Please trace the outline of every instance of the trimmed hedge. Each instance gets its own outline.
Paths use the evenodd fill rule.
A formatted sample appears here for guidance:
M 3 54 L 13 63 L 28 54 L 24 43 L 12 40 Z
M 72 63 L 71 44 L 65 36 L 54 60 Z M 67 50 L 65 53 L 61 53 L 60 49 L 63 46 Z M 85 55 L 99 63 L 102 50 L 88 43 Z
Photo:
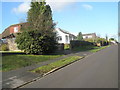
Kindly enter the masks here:
M 70 48 L 72 49 L 76 47 L 80 47 L 93 45 L 93 43 L 91 42 L 78 40 L 74 40 L 70 41 Z

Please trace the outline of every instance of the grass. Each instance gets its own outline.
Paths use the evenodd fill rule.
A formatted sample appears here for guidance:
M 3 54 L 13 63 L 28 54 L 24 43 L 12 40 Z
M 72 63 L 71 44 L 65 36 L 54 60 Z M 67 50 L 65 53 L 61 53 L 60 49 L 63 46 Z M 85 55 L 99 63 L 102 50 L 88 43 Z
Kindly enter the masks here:
M 110 46 L 109 44 L 108 46 L 96 47 L 93 49 L 88 51 L 92 52 L 96 52 L 100 50 L 105 49 L 105 48 Z
M 56 58 L 60 57 L 62 55 L 24 55 L 17 54 L 13 55 L 6 55 L 2 56 L 2 71 L 8 71 L 23 67 L 35 64 L 41 62 Z
M 69 44 L 65 44 L 64 46 L 64 50 L 69 50 L 70 49 L 70 45 Z
M 69 57 L 68 57 L 64 59 L 57 61 L 47 65 L 37 68 L 31 71 L 31 72 L 43 74 L 48 72 L 54 69 L 65 65 L 77 60 L 83 57 L 77 56 L 71 56 Z
M 86 46 L 74 48 L 73 47 L 72 51 L 85 51 L 96 52 L 109 46 L 108 44 L 108 46 L 104 46 L 100 47 L 96 46 Z

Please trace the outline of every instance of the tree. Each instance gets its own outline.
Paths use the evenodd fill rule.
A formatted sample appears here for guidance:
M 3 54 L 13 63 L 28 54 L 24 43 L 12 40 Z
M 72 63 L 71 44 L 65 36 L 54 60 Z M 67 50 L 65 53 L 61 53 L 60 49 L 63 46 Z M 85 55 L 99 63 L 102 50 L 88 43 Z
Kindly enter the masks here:
M 109 40 L 114 41 L 115 39 L 114 38 L 110 38 Z
M 21 28 L 22 33 L 17 36 L 16 41 L 19 49 L 23 50 L 27 53 L 32 54 L 48 54 L 54 51 L 55 51 L 57 42 L 56 41 L 56 33 L 55 35 L 54 30 L 55 24 L 53 22 L 52 17 L 52 13 L 51 9 L 49 5 L 48 4 L 47 6 L 45 1 L 41 2 L 31 2 L 31 8 L 28 12 L 27 16 L 28 26 L 26 27 Z
M 105 37 L 106 39 L 108 42 L 108 37 L 107 33 Z
M 83 39 L 82 33 L 80 31 L 77 36 L 77 39 L 82 41 Z

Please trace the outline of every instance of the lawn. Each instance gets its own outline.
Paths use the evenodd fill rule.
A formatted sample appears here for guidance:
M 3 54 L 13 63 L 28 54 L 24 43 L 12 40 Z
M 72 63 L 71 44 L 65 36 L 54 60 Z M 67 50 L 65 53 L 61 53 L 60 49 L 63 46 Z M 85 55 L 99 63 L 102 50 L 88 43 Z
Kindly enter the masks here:
M 2 56 L 2 71 L 8 71 L 19 68 L 27 66 L 41 62 L 49 60 L 60 57 L 61 56 L 63 55 L 28 55 L 20 54 L 22 55 L 18 54 L 13 54 L 15 55 L 6 55 Z
M 81 59 L 83 57 L 79 56 L 71 56 L 69 57 L 68 57 L 64 59 L 57 61 L 47 65 L 37 68 L 31 71 L 31 72 L 38 73 L 42 74 L 42 75 L 56 68 L 58 68 L 62 66 L 66 65 L 77 60 Z

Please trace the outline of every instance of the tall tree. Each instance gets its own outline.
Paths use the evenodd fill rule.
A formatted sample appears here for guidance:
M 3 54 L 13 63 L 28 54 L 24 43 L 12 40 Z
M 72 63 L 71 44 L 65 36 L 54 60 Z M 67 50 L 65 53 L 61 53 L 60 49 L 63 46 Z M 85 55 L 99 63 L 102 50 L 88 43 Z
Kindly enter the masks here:
M 49 5 L 48 4 L 47 6 L 45 1 L 41 2 L 37 2 L 33 0 L 31 3 L 31 7 L 29 11 L 28 10 L 28 15 L 27 19 L 28 23 L 28 27 L 26 28 L 23 27 L 22 30 L 24 31 L 17 37 L 16 41 L 18 45 L 18 49 L 19 47 L 20 49 L 25 51 L 26 53 L 35 54 L 46 54 L 50 53 L 54 51 L 56 47 L 56 33 L 55 35 L 54 30 L 55 24 L 53 22 L 52 17 L 52 13 L 51 9 Z
M 108 41 L 108 35 L 106 33 L 105 39 L 106 37 L 106 41 Z
M 77 36 L 78 41 L 79 40 L 83 40 L 83 37 L 81 32 L 79 32 Z
M 31 8 L 28 12 L 28 17 L 27 21 L 28 21 L 30 25 L 30 29 L 33 29 L 39 32 L 41 32 L 41 34 L 47 34 L 51 35 L 51 31 L 53 34 L 54 26 L 55 26 L 52 19 L 52 13 L 51 9 L 49 5 L 48 4 L 47 6 L 45 1 L 41 2 L 31 2 Z

